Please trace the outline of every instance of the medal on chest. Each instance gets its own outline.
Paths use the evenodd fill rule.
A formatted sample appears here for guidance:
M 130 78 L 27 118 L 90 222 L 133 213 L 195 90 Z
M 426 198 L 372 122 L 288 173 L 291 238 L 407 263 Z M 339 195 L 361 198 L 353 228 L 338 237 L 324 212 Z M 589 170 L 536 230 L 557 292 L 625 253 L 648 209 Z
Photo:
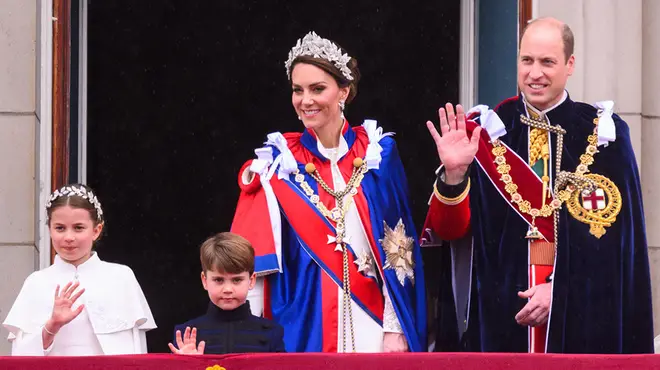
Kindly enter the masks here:
M 498 171 L 501 175 L 500 180 L 506 184 L 505 190 L 511 197 L 511 201 L 517 205 L 520 212 L 528 214 L 533 218 L 526 236 L 529 239 L 539 239 L 543 237 L 535 226 L 535 218 L 554 216 L 554 223 L 555 241 L 557 240 L 558 224 L 558 211 L 565 202 L 567 209 L 573 218 L 590 226 L 589 232 L 597 238 L 601 238 L 606 232 L 605 228 L 610 226 L 616 221 L 616 217 L 621 210 L 622 200 L 620 192 L 616 185 L 607 177 L 589 172 L 589 166 L 594 163 L 594 156 L 598 151 L 598 118 L 594 119 L 594 131 L 587 139 L 588 144 L 584 153 L 579 157 L 580 163 L 574 172 L 560 171 L 563 146 L 563 135 L 567 132 L 559 126 L 552 126 L 544 121 L 520 115 L 521 122 L 532 127 L 557 134 L 556 173 L 554 188 L 554 196 L 546 191 L 548 179 L 547 170 L 543 177 L 542 206 L 535 208 L 517 192 L 518 188 L 509 172 L 511 168 L 506 161 L 507 148 L 498 141 L 494 140 L 492 152 Z

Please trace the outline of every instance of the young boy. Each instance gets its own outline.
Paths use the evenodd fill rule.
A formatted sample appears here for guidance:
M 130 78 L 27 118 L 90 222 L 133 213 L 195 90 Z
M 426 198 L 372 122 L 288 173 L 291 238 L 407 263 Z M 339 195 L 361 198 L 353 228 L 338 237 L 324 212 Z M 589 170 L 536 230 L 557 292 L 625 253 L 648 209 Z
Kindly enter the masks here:
M 282 326 L 269 320 L 252 315 L 247 297 L 248 291 L 254 287 L 256 279 L 254 271 L 254 251 L 249 241 L 236 234 L 225 232 L 211 237 L 204 242 L 200 249 L 200 258 L 202 267 L 201 278 L 204 289 L 208 291 L 210 303 L 206 314 L 175 327 L 175 337 L 176 347 L 170 343 L 168 344 L 173 354 L 216 354 L 262 352 L 285 352 L 283 338 L 284 331 Z

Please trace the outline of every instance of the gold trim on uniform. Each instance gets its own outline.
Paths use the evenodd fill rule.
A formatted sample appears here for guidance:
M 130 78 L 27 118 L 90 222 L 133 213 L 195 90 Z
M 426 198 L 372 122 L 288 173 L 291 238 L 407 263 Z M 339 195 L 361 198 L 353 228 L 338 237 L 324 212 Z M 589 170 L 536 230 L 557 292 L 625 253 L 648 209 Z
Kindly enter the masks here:
M 554 264 L 555 244 L 548 242 L 544 240 L 537 239 L 530 242 L 529 257 L 529 265 L 540 265 L 553 266 Z
M 452 198 L 446 197 L 441 194 L 440 193 L 437 188 L 437 183 L 434 183 L 434 194 L 437 199 L 442 203 L 448 205 L 455 205 L 459 204 L 464 200 L 465 200 L 469 193 L 470 189 L 471 181 L 468 177 L 468 182 L 465 189 L 461 194 L 457 196 Z

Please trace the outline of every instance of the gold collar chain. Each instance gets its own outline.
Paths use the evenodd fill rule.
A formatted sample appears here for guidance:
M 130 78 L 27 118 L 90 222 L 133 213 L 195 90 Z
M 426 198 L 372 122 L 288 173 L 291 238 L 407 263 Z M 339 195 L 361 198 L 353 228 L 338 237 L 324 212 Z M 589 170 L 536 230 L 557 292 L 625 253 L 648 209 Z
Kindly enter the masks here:
M 305 171 L 316 180 L 321 187 L 336 200 L 336 205 L 331 211 L 321 202 L 320 198 L 306 181 L 304 175 L 297 170 L 294 173 L 294 178 L 299 184 L 314 206 L 327 218 L 336 223 L 336 227 L 337 235 L 334 240 L 337 244 L 336 251 L 340 251 L 345 242 L 345 217 L 354 195 L 356 195 L 364 175 L 367 171 L 366 164 L 362 158 L 356 158 L 353 163 L 353 172 L 345 188 L 340 191 L 336 191 L 326 184 L 319 174 L 314 164 L 310 163 L 306 164 Z M 344 199 L 346 195 L 350 195 L 348 199 Z
M 333 190 L 320 176 L 314 164 L 310 163 L 306 164 L 305 171 L 316 180 L 319 185 L 329 194 L 335 199 L 336 205 L 331 211 L 321 202 L 319 197 L 305 180 L 305 176 L 297 170 L 294 173 L 294 178 L 299 184 L 314 206 L 327 218 L 336 223 L 336 237 L 328 236 L 328 244 L 336 243 L 335 251 L 342 251 L 343 263 L 343 313 L 342 348 L 345 353 L 347 348 L 346 331 L 345 324 L 348 318 L 350 330 L 351 348 L 355 353 L 355 343 L 354 326 L 352 312 L 351 284 L 349 266 L 348 251 L 346 247 L 347 239 L 345 233 L 345 218 L 349 207 L 353 198 L 357 193 L 358 189 L 365 174 L 368 170 L 365 161 L 358 157 L 353 162 L 353 170 L 350 178 L 345 188 L 340 191 Z M 345 200 L 346 194 L 350 197 Z
M 517 205 L 520 211 L 532 217 L 532 226 L 527 234 L 527 238 L 534 239 L 543 238 L 535 225 L 535 217 L 547 217 L 554 214 L 555 254 L 558 234 L 558 210 L 564 202 L 568 200 L 574 191 L 589 192 L 595 190 L 593 181 L 583 176 L 588 171 L 588 167 L 594 162 L 593 155 L 597 153 L 597 137 L 598 118 L 594 118 L 594 132 L 587 137 L 588 145 L 584 154 L 580 156 L 580 162 L 574 174 L 561 170 L 561 164 L 563 148 L 563 135 L 567 132 L 559 126 L 552 126 L 546 122 L 533 119 L 520 115 L 521 122 L 530 126 L 557 133 L 556 158 L 556 170 L 557 178 L 555 182 L 554 192 L 556 196 L 552 196 L 552 200 L 549 204 L 542 198 L 542 205 L 540 209 L 532 207 L 530 202 L 524 199 L 518 191 L 518 187 L 510 174 L 511 167 L 506 161 L 505 155 L 507 148 L 501 144 L 499 140 L 494 140 L 492 152 L 495 157 L 494 161 L 497 166 L 497 171 L 501 175 L 500 180 L 505 183 L 505 190 L 511 197 L 511 201 Z

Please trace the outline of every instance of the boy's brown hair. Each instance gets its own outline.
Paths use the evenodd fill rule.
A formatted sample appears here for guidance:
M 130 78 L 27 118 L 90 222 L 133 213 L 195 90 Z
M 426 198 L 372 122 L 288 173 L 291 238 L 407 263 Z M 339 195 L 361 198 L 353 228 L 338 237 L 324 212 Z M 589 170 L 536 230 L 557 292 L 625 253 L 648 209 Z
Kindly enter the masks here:
M 250 242 L 241 236 L 230 232 L 224 232 L 215 235 L 207 239 L 200 247 L 200 261 L 204 271 L 214 271 L 233 274 L 238 274 L 247 271 L 251 276 L 254 272 L 254 250 Z

